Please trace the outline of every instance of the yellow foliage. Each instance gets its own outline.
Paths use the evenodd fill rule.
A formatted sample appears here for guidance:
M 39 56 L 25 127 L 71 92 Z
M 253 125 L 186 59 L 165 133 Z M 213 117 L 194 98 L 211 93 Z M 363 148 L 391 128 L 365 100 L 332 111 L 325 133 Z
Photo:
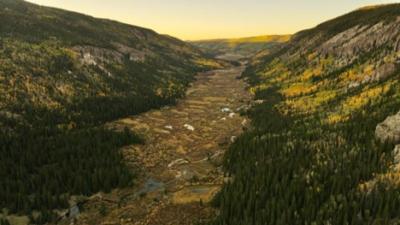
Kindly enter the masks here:
M 345 84 L 346 84 L 351 81 L 360 81 L 362 80 L 362 76 L 359 76 L 359 74 L 356 69 L 353 68 L 343 73 L 339 76 L 339 78 L 342 82 L 340 83 Z
M 273 61 L 274 66 L 270 69 L 268 69 L 263 73 L 259 75 L 261 79 L 268 80 L 273 83 L 277 83 L 282 84 L 284 80 L 285 80 L 290 76 L 290 72 L 286 66 L 282 63 L 278 62 L 274 63 Z
M 340 122 L 344 122 L 348 120 L 349 118 L 349 116 L 347 116 L 340 114 L 333 114 L 329 115 L 326 121 L 329 124 L 335 124 Z
M 245 43 L 255 43 L 274 42 L 286 42 L 290 40 L 291 36 L 292 35 L 263 35 L 265 36 L 260 36 L 244 38 L 231 39 L 225 40 L 227 42 L 232 45 L 235 45 Z
M 303 81 L 309 80 L 313 75 L 313 69 L 308 69 L 304 71 L 302 75 L 300 75 L 300 79 Z
M 265 90 L 271 87 L 271 85 L 264 83 L 265 84 L 261 84 L 257 86 L 250 88 L 250 93 L 254 95 L 257 91 L 260 91 Z
M 331 65 L 333 65 L 334 61 L 334 57 L 330 56 L 328 57 L 320 60 L 320 63 L 323 68 L 324 67 Z
M 313 77 L 316 77 L 321 76 L 323 69 L 321 65 L 315 68 L 311 68 L 304 71 L 299 77 L 300 80 L 302 81 L 306 81 Z
M 196 59 L 195 62 L 197 64 L 203 66 L 211 67 L 216 68 L 222 68 L 221 64 L 214 60 L 211 60 L 202 58 L 200 59 Z
M 386 85 L 375 87 L 370 89 L 366 88 L 359 94 L 355 96 L 353 96 L 347 99 L 343 104 L 343 106 L 344 110 L 350 112 L 361 108 L 366 105 L 370 101 L 372 101 L 376 99 L 387 92 L 389 89 L 391 84 L 384 84 Z
M 290 72 L 288 71 L 284 71 L 286 72 L 282 72 L 277 76 L 273 79 L 272 78 L 272 82 L 277 83 L 282 83 L 290 77 Z
M 317 53 L 315 52 L 310 54 L 307 56 L 308 61 L 312 61 L 313 60 L 317 57 Z
M 384 57 L 383 61 L 388 64 L 389 63 L 393 63 L 397 60 L 397 56 L 396 53 L 391 53 L 393 54 L 390 54 Z
M 372 65 L 367 65 L 364 69 L 363 71 L 365 75 L 372 75 L 372 74 L 374 71 L 374 66 Z
M 296 96 L 308 94 L 317 90 L 317 85 L 314 85 L 310 83 L 296 83 L 281 91 L 281 92 L 284 96 L 289 97 L 296 97 Z
M 295 112 L 313 112 L 317 110 L 317 108 L 330 100 L 335 98 L 336 96 L 336 92 L 332 91 L 321 91 L 311 96 L 307 96 L 295 99 L 289 99 L 285 101 L 285 104 L 288 109 Z
M 367 76 L 371 76 L 374 72 L 375 69 L 373 65 L 367 64 L 364 65 L 360 67 L 357 67 L 353 68 L 343 73 L 339 76 L 342 85 L 346 85 L 350 82 L 362 82 L 363 79 Z

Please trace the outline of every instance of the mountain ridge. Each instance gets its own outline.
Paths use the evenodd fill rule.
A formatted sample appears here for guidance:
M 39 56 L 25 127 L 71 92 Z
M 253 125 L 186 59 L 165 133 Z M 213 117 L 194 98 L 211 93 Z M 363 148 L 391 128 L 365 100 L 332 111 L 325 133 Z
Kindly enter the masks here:
M 265 35 L 261 36 L 247 37 L 242 38 L 222 39 L 216 39 L 195 41 L 188 42 L 193 44 L 198 47 L 211 56 L 218 58 L 234 60 L 238 60 L 252 57 L 254 55 L 259 52 L 264 50 L 267 53 L 271 52 L 278 48 L 284 43 L 290 40 L 291 35 Z
M 222 38 L 208 39 L 190 40 L 186 41 L 190 43 L 203 42 L 213 42 L 218 41 L 239 43 L 242 42 L 269 42 L 271 41 L 284 42 L 288 41 L 292 35 L 290 34 L 272 34 L 268 35 L 261 35 L 245 37 L 231 38 Z

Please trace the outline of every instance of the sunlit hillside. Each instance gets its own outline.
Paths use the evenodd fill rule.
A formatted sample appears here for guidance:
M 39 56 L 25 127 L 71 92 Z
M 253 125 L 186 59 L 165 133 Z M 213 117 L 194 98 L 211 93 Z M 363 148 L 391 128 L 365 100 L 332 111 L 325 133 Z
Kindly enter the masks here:
M 223 39 L 209 40 L 210 42 L 214 41 L 218 41 L 230 43 L 230 44 L 235 45 L 246 43 L 250 43 L 271 42 L 276 42 L 281 43 L 289 41 L 291 37 L 291 35 L 266 35 L 262 36 L 248 37 L 243 38 L 229 39 Z
M 219 58 L 234 59 L 248 58 L 261 51 L 266 51 L 270 52 L 277 48 L 282 44 L 290 40 L 291 35 L 263 35 L 265 36 L 248 37 L 244 38 L 228 39 L 219 39 L 198 41 L 192 42 L 206 53 L 210 55 Z
M 235 178 L 233 182 L 227 185 L 216 201 L 222 211 L 215 224 L 219 225 L 230 224 L 300 224 L 398 224 L 400 220 L 398 209 L 400 203 L 398 167 L 398 150 L 394 151 L 394 145 L 399 144 L 396 138 L 386 137 L 397 124 L 393 122 L 395 117 L 376 127 L 388 117 L 396 114 L 400 108 L 400 47 L 399 43 L 400 29 L 400 4 L 364 8 L 321 24 L 314 28 L 295 34 L 288 43 L 272 54 L 256 57 L 243 75 L 251 85 L 250 91 L 254 93 L 258 103 L 248 112 L 254 127 L 235 142 L 226 157 L 225 168 Z

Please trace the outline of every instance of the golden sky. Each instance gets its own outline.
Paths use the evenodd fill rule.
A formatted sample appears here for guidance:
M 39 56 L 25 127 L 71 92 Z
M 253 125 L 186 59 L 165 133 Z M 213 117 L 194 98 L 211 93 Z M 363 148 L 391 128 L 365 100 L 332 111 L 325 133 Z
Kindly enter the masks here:
M 131 24 L 149 28 L 163 34 L 168 34 L 186 40 L 243 37 L 268 34 L 291 34 L 303 29 L 310 28 L 322 22 L 363 6 L 377 4 L 390 3 L 399 1 L 381 0 L 266 0 L 28 0 L 31 2 L 79 12 L 102 18 L 108 18 Z

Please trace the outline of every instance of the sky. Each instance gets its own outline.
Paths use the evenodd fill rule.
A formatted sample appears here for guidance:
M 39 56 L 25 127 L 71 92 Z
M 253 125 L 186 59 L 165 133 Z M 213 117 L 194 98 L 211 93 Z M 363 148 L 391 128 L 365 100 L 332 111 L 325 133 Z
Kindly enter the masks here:
M 326 20 L 331 19 L 360 7 L 369 5 L 399 2 L 391 0 L 269 0 L 27 0 L 42 5 L 56 7 L 79 12 L 98 17 L 111 19 L 135 25 L 153 29 L 159 33 L 171 35 L 184 40 L 191 40 L 244 37 L 271 34 L 292 34 L 301 30 L 311 28 Z

